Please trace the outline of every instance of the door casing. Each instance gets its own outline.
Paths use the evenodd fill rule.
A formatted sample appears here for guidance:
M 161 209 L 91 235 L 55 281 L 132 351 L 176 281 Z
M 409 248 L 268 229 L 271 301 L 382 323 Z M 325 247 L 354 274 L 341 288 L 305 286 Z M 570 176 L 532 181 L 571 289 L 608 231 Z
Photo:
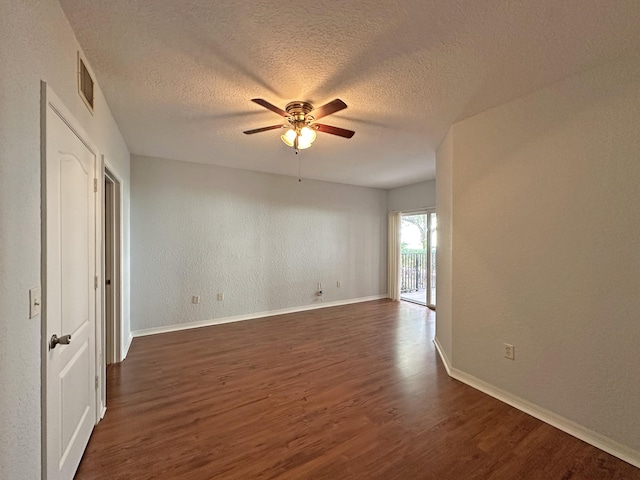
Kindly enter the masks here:
M 122 195 L 122 181 L 108 161 L 102 156 L 103 216 L 104 233 L 102 241 L 103 248 L 102 261 L 103 295 L 102 324 L 104 344 L 103 346 L 104 360 L 100 366 L 102 371 L 103 415 L 106 408 L 106 365 L 122 361 L 122 249 L 123 218 L 122 211 L 123 200 Z M 110 280 L 110 285 L 105 284 Z

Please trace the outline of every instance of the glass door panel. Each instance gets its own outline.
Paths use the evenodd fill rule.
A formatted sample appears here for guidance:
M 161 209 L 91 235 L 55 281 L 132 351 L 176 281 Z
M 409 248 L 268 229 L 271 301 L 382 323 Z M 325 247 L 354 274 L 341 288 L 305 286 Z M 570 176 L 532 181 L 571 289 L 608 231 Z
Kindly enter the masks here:
M 435 307 L 436 303 L 436 258 L 437 236 L 437 218 L 435 212 L 429 212 L 428 217 L 429 242 L 428 249 L 429 253 L 428 272 L 428 293 L 427 304 L 430 306 Z

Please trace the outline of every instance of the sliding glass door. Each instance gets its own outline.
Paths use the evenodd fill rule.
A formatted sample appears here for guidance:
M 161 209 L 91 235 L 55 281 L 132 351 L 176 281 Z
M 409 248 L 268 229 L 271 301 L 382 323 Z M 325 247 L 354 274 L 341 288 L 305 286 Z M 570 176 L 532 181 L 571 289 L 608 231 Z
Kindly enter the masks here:
M 432 211 L 427 214 L 428 232 L 429 241 L 428 250 L 429 254 L 428 263 L 428 278 L 427 301 L 427 305 L 435 310 L 436 302 L 436 258 L 437 236 L 437 219 L 435 211 Z
M 435 213 L 431 209 L 419 212 L 402 214 L 401 226 L 401 266 L 400 271 L 401 299 L 412 302 L 435 307 L 435 246 L 436 226 Z

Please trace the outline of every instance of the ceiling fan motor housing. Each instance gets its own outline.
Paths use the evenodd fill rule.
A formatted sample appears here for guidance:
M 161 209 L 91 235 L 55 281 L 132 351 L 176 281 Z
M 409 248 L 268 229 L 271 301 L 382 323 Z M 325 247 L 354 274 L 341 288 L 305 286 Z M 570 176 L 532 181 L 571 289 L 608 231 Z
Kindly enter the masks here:
M 311 122 L 314 118 L 308 115 L 314 108 L 312 104 L 302 101 L 294 101 L 287 104 L 285 108 L 286 112 L 290 115 L 290 121 L 292 124 L 307 123 Z

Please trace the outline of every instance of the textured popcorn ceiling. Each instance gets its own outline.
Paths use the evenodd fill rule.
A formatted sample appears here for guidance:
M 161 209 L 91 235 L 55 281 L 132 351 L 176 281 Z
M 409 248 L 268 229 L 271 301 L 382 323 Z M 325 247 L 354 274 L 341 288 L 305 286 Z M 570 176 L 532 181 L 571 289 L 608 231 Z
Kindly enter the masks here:
M 301 152 L 302 177 L 359 185 L 389 188 L 435 178 L 435 150 L 452 123 L 531 92 L 566 77 L 617 58 L 640 54 L 640 0 L 553 0 L 519 1 L 500 0 L 310 1 L 211 1 L 61 0 L 63 6 L 132 153 L 297 176 L 299 158 L 279 140 L 279 129 L 246 137 L 241 131 L 279 123 L 282 118 L 250 102 L 250 98 L 261 97 L 282 108 L 291 100 L 306 100 L 318 106 L 339 97 L 350 107 L 321 121 L 357 131 L 351 140 L 320 133 L 312 148 Z

